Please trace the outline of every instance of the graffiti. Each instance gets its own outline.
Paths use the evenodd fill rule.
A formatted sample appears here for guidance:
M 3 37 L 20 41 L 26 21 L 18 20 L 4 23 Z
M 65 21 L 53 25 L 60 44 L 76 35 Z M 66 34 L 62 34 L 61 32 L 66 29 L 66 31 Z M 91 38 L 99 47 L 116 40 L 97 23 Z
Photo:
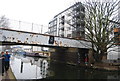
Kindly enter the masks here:
M 54 41 L 54 45 L 57 46 L 62 46 L 62 42 L 60 41 Z
M 54 45 L 57 46 L 59 46 L 59 42 L 58 41 L 54 41 Z

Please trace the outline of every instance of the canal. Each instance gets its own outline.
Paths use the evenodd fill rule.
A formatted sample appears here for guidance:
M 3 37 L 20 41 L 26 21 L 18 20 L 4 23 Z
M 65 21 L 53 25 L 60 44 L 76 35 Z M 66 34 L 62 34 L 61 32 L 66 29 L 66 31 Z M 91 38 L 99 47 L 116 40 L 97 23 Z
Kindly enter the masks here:
M 73 66 L 71 65 L 67 65 L 55 62 L 51 62 L 51 61 L 48 57 L 47 59 L 45 58 L 39 58 L 31 57 L 15 54 L 14 53 L 11 57 L 11 63 L 10 61 L 11 68 L 17 80 L 18 79 L 45 79 L 43 78 L 48 79 L 119 79 L 120 76 L 119 72 L 114 72 L 102 71 L 90 69 L 85 69 L 87 68 Z

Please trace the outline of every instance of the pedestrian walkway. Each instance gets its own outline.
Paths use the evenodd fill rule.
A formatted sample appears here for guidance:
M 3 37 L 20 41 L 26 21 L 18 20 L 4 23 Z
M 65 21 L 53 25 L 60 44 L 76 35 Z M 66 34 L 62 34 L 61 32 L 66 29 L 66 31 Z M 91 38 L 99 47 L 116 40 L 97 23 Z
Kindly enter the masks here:
M 116 65 L 112 65 L 109 63 L 94 63 L 91 67 L 91 64 L 84 65 L 86 64 L 82 63 L 79 65 L 87 68 L 97 69 L 98 70 L 99 69 L 100 70 L 113 71 L 119 71 L 120 70 L 120 66 Z
M 0 74 L 0 81 L 2 80 L 2 74 Z
M 109 64 L 105 63 L 98 63 L 94 65 L 94 68 L 104 69 L 105 70 L 114 71 L 118 71 L 119 69 L 119 67 L 117 66 L 113 66 Z
M 15 81 L 15 77 L 11 69 L 11 68 L 6 72 L 5 71 L 4 76 L 2 76 L 2 81 L 6 81 L 7 79 L 7 81 L 10 80 L 8 81 L 13 80 Z M 1 75 L 0 77 L 1 79 Z

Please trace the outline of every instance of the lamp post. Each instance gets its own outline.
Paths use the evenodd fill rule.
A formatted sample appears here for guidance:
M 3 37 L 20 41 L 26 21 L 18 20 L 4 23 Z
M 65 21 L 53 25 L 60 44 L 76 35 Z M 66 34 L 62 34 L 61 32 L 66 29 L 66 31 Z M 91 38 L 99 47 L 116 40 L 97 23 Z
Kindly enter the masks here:
M 43 25 L 41 25 L 41 35 L 43 30 Z
M 32 25 L 32 30 L 31 30 L 33 33 L 33 22 Z
M 21 21 L 19 21 L 19 31 L 21 27 Z

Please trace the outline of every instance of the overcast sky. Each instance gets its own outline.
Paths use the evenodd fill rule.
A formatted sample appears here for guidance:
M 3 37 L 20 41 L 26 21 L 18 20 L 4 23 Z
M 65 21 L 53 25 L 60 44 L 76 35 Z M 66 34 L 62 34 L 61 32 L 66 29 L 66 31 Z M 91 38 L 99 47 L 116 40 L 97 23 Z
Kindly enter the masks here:
M 5 15 L 7 17 L 11 19 L 24 21 L 31 22 L 43 25 L 48 25 L 48 22 L 57 14 L 67 8 L 73 4 L 77 1 L 81 1 L 79 0 L 0 0 L 0 16 Z
M 15 20 L 25 21 L 27 22 L 39 24 L 47 27 L 49 22 L 50 21 L 54 18 L 53 17 L 59 13 L 75 3 L 75 2 L 82 1 L 86 1 L 84 0 L 0 0 L 0 16 L 4 15 L 8 18 Z

